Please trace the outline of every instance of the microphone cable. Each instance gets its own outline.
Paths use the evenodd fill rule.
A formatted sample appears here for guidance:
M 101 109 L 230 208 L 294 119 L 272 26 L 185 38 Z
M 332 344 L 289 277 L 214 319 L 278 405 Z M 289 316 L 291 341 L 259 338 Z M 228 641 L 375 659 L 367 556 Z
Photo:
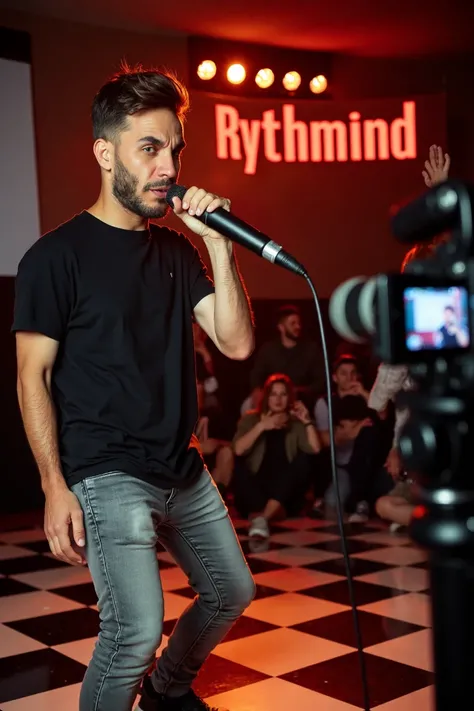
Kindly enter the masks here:
M 328 407 L 330 446 L 330 457 L 333 483 L 336 494 L 336 505 L 337 517 L 348 584 L 350 603 L 352 608 L 354 628 L 362 681 L 364 705 L 364 711 L 370 711 L 367 677 L 358 613 L 356 604 L 343 518 L 343 509 L 341 501 L 337 472 L 334 435 L 333 412 L 331 393 L 331 372 L 321 310 L 318 296 L 313 283 L 303 266 L 288 253 L 262 233 L 228 212 L 222 208 L 218 208 L 214 211 L 195 216 L 202 222 L 239 244 L 271 262 L 305 278 L 312 292 L 318 320 L 322 343 L 326 385 L 328 396 Z M 174 211 L 173 199 L 177 197 L 182 201 L 187 189 L 182 185 L 172 184 L 167 191 L 166 201 Z
M 344 560 L 349 592 L 350 603 L 352 610 L 353 622 L 362 684 L 364 711 L 370 711 L 370 705 L 368 684 L 366 667 L 362 643 L 362 638 L 359 621 L 359 617 L 356 603 L 346 536 L 344 526 L 343 511 L 337 474 L 332 401 L 331 370 L 329 362 L 327 344 L 325 336 L 324 327 L 319 298 L 313 283 L 308 274 L 304 271 L 303 275 L 309 286 L 313 297 L 321 336 L 326 386 L 328 394 L 328 409 L 330 444 L 330 455 L 332 479 L 336 495 L 336 507 L 338 526 L 340 531 L 342 552 Z

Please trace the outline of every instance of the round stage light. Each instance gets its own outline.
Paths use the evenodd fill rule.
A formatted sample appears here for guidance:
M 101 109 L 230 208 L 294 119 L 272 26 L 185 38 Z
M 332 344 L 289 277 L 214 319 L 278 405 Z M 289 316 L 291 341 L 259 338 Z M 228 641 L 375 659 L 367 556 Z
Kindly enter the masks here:
M 255 81 L 258 86 L 263 89 L 270 87 L 274 81 L 274 73 L 270 68 L 260 69 L 255 78 Z
M 234 64 L 228 67 L 227 74 L 227 78 L 230 83 L 235 84 L 240 84 L 245 80 L 246 76 L 246 71 L 242 64 Z
M 197 70 L 198 77 L 203 80 L 209 80 L 215 77 L 217 69 L 215 62 L 211 60 L 204 60 L 199 66 Z
M 326 77 L 323 75 L 318 75 L 311 80 L 309 86 L 311 91 L 316 94 L 320 94 L 324 92 L 327 88 L 328 84 Z
M 286 90 L 290 91 L 294 91 L 298 89 L 301 83 L 301 77 L 299 73 L 295 71 L 290 72 L 286 73 L 283 79 L 283 85 Z

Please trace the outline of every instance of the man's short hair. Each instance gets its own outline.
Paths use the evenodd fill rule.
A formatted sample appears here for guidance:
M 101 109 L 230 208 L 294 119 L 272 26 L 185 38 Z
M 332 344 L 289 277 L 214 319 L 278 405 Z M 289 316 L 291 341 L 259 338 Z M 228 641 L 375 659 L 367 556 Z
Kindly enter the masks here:
M 93 101 L 92 108 L 92 118 L 94 141 L 100 138 L 111 141 L 116 141 L 119 135 L 127 126 L 128 117 L 141 112 L 158 109 L 169 109 L 182 121 L 189 108 L 189 96 L 186 88 L 170 71 L 154 69 L 145 70 L 140 66 L 132 68 L 123 63 L 121 72 L 116 74 L 100 88 Z
M 455 311 L 455 310 L 453 306 L 451 305 L 446 305 L 444 309 L 445 311 L 449 311 L 453 313 L 454 315 Z
M 287 304 L 280 307 L 277 312 L 277 323 L 279 324 L 283 321 L 290 316 L 295 315 L 301 316 L 300 309 L 295 305 Z
M 358 369 L 358 364 L 356 359 L 353 355 L 349 354 L 341 354 L 334 362 L 332 368 L 332 372 L 334 375 L 342 365 L 349 364 L 353 365 Z

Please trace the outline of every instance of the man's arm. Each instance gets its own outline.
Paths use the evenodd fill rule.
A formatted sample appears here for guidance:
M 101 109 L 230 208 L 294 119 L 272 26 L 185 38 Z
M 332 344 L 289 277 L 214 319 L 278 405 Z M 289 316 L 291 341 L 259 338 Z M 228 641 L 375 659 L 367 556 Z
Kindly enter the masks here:
M 174 213 L 195 233 L 201 236 L 208 250 L 213 271 L 215 294 L 208 294 L 198 302 L 194 309 L 194 313 L 198 322 L 222 353 L 231 359 L 242 360 L 250 356 L 254 347 L 254 331 L 249 300 L 239 272 L 231 242 L 221 234 L 211 229 L 197 218 L 205 212 L 211 212 L 220 207 L 230 211 L 230 201 L 196 187 L 190 187 L 182 199 L 174 198 Z
M 467 347 L 469 344 L 469 336 L 467 332 L 460 328 L 458 328 L 456 332 L 456 337 L 457 343 L 459 347 Z
M 446 153 L 444 155 L 441 146 L 431 145 L 429 152 L 429 157 L 427 161 L 425 161 L 425 169 L 422 173 L 425 183 L 428 188 L 431 188 L 446 181 L 448 177 L 450 165 L 450 156 Z
M 329 410 L 327 402 L 324 398 L 319 398 L 316 404 L 314 412 L 315 418 L 315 424 L 321 443 L 324 448 L 328 448 L 330 445 L 329 422 Z M 335 425 L 334 430 L 335 447 L 353 440 L 356 436 L 354 428 L 350 428 L 338 425 Z
M 319 398 L 315 406 L 314 412 L 315 424 L 322 445 L 325 449 L 330 446 L 329 426 L 329 411 L 327 401 L 323 398 Z M 336 434 L 335 439 L 336 441 Z
M 382 363 L 379 367 L 376 379 L 373 385 L 368 401 L 369 408 L 381 413 L 387 408 L 389 401 L 394 399 L 395 395 L 401 390 L 408 376 L 408 370 L 406 366 L 395 366 Z
M 336 447 L 354 440 L 357 436 L 358 432 L 355 428 L 351 429 L 346 428 L 340 425 L 336 425 L 334 429 L 334 439 Z M 330 447 L 330 439 L 329 430 L 324 431 L 317 431 L 323 447 Z
M 210 256 L 214 279 L 215 294 L 210 294 L 205 297 L 196 305 L 194 312 L 196 319 L 222 353 L 231 359 L 244 360 L 250 356 L 254 347 L 254 339 L 252 319 L 249 301 L 234 257 L 231 243 L 214 241 L 205 242 Z
M 41 475 L 41 485 L 46 498 L 45 519 L 45 531 L 53 554 L 65 562 L 80 564 L 85 562 L 82 556 L 73 550 L 69 536 L 69 526 L 72 525 L 75 542 L 82 547 L 85 543 L 82 510 L 76 496 L 68 489 L 62 473 L 58 445 L 56 412 L 51 392 L 52 373 L 59 346 L 59 342 L 41 334 L 29 332 L 17 332 L 16 338 L 18 371 L 17 386 L 19 404 L 27 437 Z

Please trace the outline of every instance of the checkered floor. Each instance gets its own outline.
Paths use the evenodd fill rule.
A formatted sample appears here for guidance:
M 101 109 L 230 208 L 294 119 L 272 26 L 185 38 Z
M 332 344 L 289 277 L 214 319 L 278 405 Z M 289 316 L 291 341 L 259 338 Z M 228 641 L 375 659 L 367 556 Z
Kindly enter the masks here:
M 360 678 L 351 614 L 337 527 L 332 523 L 301 518 L 285 522 L 276 528 L 268 552 L 251 553 L 244 523 L 236 521 L 242 545 L 258 586 L 257 598 L 206 663 L 196 683 L 196 690 L 212 704 L 227 707 L 232 711 L 355 711 L 363 707 Z M 94 591 L 87 569 L 70 567 L 51 558 L 42 531 L 35 529 L 0 534 L 0 711 L 76 711 L 80 684 L 98 633 L 98 616 Z M 407 537 L 392 535 L 375 522 L 348 526 L 349 546 L 369 681 L 371 708 L 381 711 L 432 711 L 433 679 L 431 656 L 430 606 L 425 554 L 411 545 Z M 165 635 L 170 635 L 177 617 L 185 609 L 193 595 L 184 576 L 166 552 L 159 552 L 165 596 Z

